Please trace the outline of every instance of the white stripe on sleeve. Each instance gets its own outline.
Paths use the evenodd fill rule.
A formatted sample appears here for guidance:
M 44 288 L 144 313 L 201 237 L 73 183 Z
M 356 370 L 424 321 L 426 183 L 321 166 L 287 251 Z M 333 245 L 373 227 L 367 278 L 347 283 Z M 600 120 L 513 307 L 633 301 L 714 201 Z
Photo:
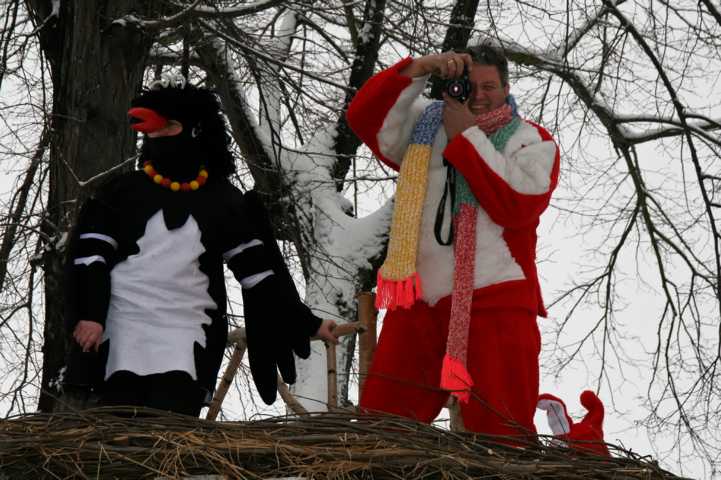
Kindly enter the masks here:
M 266 270 L 266 271 L 259 273 L 251 275 L 240 280 L 241 286 L 246 289 L 250 289 L 259 283 L 264 279 L 274 274 L 273 270 Z
M 74 259 L 74 265 L 83 265 L 88 266 L 96 262 L 100 262 L 106 264 L 105 258 L 99 255 L 92 255 L 94 256 L 83 257 Z
M 118 249 L 118 242 L 110 236 L 98 233 L 84 233 L 79 236 L 79 239 L 95 239 L 103 241 L 110 244 L 114 249 Z
M 263 245 L 262 241 L 258 239 L 254 239 L 246 243 L 241 244 L 234 248 L 228 251 L 223 254 L 223 258 L 226 263 L 230 261 L 233 257 L 247 249 L 251 247 L 259 245 Z

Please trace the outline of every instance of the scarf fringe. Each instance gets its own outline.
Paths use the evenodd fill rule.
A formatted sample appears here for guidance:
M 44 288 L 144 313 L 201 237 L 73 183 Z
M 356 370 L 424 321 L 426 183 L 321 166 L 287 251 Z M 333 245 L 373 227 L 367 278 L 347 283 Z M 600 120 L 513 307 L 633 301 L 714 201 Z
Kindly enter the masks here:
M 409 308 L 423 295 L 421 280 L 417 272 L 402 280 L 391 280 L 384 278 L 379 270 L 377 277 L 376 306 L 377 309 L 387 309 L 392 310 L 398 307 Z
M 440 385 L 442 389 L 449 391 L 454 396 L 462 403 L 468 403 L 470 399 L 470 390 L 473 385 L 473 381 L 465 366 L 461 361 L 446 354 L 443 360 Z

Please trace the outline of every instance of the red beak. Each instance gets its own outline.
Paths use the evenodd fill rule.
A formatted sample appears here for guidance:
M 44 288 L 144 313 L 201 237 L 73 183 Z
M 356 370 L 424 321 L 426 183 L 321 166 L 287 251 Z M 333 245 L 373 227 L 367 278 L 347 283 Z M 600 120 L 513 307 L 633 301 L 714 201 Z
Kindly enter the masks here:
M 144 133 L 149 133 L 160 129 L 166 126 L 169 120 L 149 108 L 135 107 L 128 110 L 128 114 L 130 118 L 131 128 L 136 131 Z

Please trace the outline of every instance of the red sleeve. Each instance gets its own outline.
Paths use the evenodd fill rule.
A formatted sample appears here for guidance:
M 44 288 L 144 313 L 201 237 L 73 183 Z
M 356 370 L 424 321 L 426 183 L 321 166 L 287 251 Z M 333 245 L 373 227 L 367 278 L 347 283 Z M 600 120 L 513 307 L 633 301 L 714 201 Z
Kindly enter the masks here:
M 349 126 L 380 160 L 395 170 L 399 170 L 399 165 L 382 154 L 378 142 L 377 134 L 381 129 L 386 116 L 397 100 L 401 93 L 413 80 L 409 77 L 401 75 L 400 71 L 412 62 L 412 58 L 408 57 L 389 68 L 375 75 L 366 82 L 356 94 L 348 107 L 347 118 Z
M 473 127 L 462 134 L 456 135 L 444 150 L 444 156 L 465 178 L 479 203 L 495 223 L 504 227 L 515 228 L 526 226 L 537 221 L 540 215 L 547 207 L 558 180 L 560 159 L 559 149 L 548 132 L 538 125 L 530 123 L 538 131 L 541 141 L 521 148 L 508 157 L 503 156 L 477 127 Z

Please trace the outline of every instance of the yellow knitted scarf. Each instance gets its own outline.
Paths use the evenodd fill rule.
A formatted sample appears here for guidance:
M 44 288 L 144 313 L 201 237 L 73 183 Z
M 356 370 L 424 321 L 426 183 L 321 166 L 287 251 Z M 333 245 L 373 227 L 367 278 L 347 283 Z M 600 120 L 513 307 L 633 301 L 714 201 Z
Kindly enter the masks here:
M 377 308 L 387 308 L 392 309 L 398 307 L 410 308 L 416 300 L 422 297 L 422 287 L 420 278 L 416 270 L 416 263 L 422 215 L 428 180 L 428 169 L 431 157 L 433 140 L 442 120 L 443 102 L 436 101 L 430 104 L 424 111 L 416 124 L 401 165 L 395 198 L 395 205 L 392 218 L 390 238 L 386 260 L 378 271 L 376 304 Z

